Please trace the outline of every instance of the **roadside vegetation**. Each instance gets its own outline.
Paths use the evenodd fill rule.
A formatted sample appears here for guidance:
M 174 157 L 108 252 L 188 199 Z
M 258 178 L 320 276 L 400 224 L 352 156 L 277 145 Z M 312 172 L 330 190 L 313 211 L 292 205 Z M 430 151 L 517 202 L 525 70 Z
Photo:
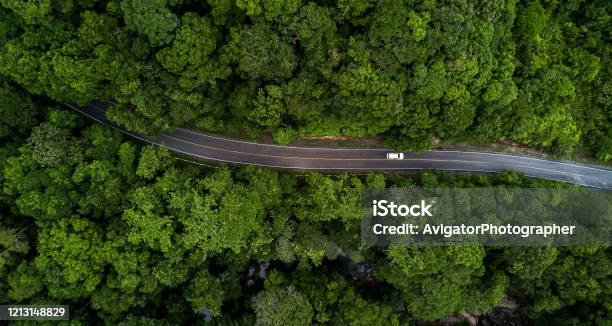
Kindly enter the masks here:
M 116 100 L 118 104 L 109 110 L 109 116 L 133 130 L 149 133 L 163 132 L 188 123 L 209 131 L 246 130 L 251 137 L 268 130 L 280 144 L 305 136 L 384 136 L 388 145 L 397 149 L 425 150 L 431 147 L 432 139 L 490 142 L 508 138 L 522 144 L 550 149 L 559 157 L 571 157 L 577 149 L 604 162 L 612 157 L 610 100 L 612 91 L 610 53 L 610 1 L 572 1 L 460 0 L 428 1 L 402 0 L 275 1 L 267 0 L 138 0 L 100 1 L 92 0 L 24 1 L 0 0 L 0 73 L 33 94 L 45 95 L 57 101 L 84 104 L 98 100 Z
M 544 324 L 575 324 L 608 325 L 610 318 L 610 250 L 606 247 L 414 247 L 364 248 L 360 246 L 360 193 L 365 188 L 406 187 L 566 187 L 570 185 L 534 180 L 508 171 L 495 177 L 457 176 L 428 170 L 416 176 L 292 174 L 251 167 L 237 169 L 204 167 L 176 160 L 165 149 L 140 145 L 109 128 L 91 122 L 52 103 L 33 101 L 30 96 L 4 79 L 0 92 L 0 304 L 70 304 L 71 325 L 210 325 L 406 325 L 439 319 L 458 313 L 486 318 L 496 305 L 509 300 L 519 305 L 516 318 L 536 320 Z

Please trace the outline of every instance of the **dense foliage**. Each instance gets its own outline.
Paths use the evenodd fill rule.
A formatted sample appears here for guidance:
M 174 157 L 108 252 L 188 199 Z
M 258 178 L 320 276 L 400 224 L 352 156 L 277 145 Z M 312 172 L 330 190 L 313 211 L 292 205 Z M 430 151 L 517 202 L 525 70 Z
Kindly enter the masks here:
M 431 171 L 414 176 L 291 174 L 251 167 L 236 169 L 202 167 L 176 160 L 164 149 L 137 145 L 110 128 L 89 124 L 73 113 L 36 102 L 6 81 L 1 84 L 0 123 L 0 143 L 0 304 L 53 303 L 70 305 L 71 324 L 144 325 L 213 324 L 220 325 L 405 325 L 417 320 L 435 320 L 461 311 L 483 316 L 505 297 L 518 301 L 527 317 L 548 321 L 604 325 L 610 320 L 611 276 L 609 248 L 550 248 L 416 247 L 364 248 L 359 245 L 360 191 L 365 188 L 426 186 L 431 187 L 472 187 L 505 186 L 516 187 L 561 186 L 553 183 L 531 180 L 513 173 L 504 173 L 493 179 L 482 176 L 454 176 Z
M 0 72 L 33 94 L 44 94 L 56 100 L 83 104 L 96 100 L 117 100 L 117 104 L 108 115 L 131 129 L 151 133 L 168 130 L 188 122 L 211 131 L 245 128 L 253 134 L 267 130 L 282 144 L 304 135 L 386 136 L 389 145 L 399 149 L 428 149 L 433 138 L 487 141 L 509 138 L 524 144 L 552 149 L 558 156 L 568 156 L 581 147 L 600 160 L 610 160 L 612 151 L 610 100 L 612 94 L 610 52 L 610 0 L 585 1 L 450 0 L 432 1 L 402 0 L 282 0 L 134 0 L 108 1 L 92 0 L 24 1 L 0 0 Z

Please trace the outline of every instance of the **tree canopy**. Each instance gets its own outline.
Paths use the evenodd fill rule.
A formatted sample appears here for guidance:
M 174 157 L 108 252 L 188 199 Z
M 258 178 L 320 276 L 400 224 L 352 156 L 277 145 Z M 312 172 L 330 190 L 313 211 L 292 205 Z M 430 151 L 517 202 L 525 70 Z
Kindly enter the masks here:
M 129 129 L 151 135 L 186 125 L 212 131 L 244 131 L 248 136 L 268 132 L 281 144 L 306 136 L 381 136 L 395 149 L 426 150 L 435 141 L 474 140 L 484 142 L 509 139 L 531 146 L 550 149 L 563 158 L 581 150 L 602 161 L 612 159 L 610 32 L 610 1 L 417 0 L 114 0 L 0 1 L 0 304 L 70 304 L 70 325 L 408 325 L 433 322 L 460 314 L 488 319 L 506 299 L 517 303 L 521 318 L 535 324 L 608 325 L 612 321 L 610 247 L 494 247 L 472 246 L 420 247 L 365 247 L 360 243 L 361 195 L 365 189 L 428 187 L 525 187 L 573 187 L 509 172 L 491 176 L 421 171 L 414 175 L 292 173 L 254 167 L 206 166 L 185 161 L 163 148 L 139 144 L 107 126 L 98 125 L 60 107 L 62 103 L 86 104 L 98 100 L 114 100 L 106 116 Z
M 286 143 L 302 136 L 382 136 L 396 149 L 424 150 L 430 148 L 433 140 L 491 142 L 510 139 L 523 144 L 553 151 L 558 157 L 571 157 L 577 150 L 600 160 L 609 160 L 611 150 L 609 102 L 610 82 L 609 43 L 609 2 L 600 0 L 563 2 L 499 0 L 487 1 L 340 0 L 336 1 L 210 0 L 205 2 L 174 0 L 124 0 L 120 1 L 44 1 L 26 2 L 2 1 L 0 73 L 32 93 L 45 95 L 57 101 L 85 104 L 93 100 L 116 100 L 116 106 L 110 110 L 109 117 L 133 130 L 148 133 L 159 133 L 190 123 L 210 131 L 248 130 L 251 135 L 269 131 L 277 141 Z

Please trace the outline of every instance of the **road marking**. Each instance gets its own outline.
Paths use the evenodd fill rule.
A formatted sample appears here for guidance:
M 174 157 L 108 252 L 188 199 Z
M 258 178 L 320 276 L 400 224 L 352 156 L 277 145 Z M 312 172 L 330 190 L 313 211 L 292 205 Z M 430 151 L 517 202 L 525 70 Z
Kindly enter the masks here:
M 178 130 L 204 137 L 206 137 L 220 140 L 257 146 L 277 147 L 282 148 L 305 150 L 318 150 L 331 151 L 342 150 L 365 151 L 391 151 L 383 148 L 332 148 L 310 147 L 290 146 L 284 145 L 268 144 L 222 137 L 205 133 L 182 128 L 176 128 Z M 510 157 L 537 161 L 545 163 L 556 163 L 575 167 L 591 169 L 599 171 L 607 172 L 611 170 L 603 168 L 586 166 L 581 164 L 536 158 L 518 155 L 510 154 L 487 152 L 466 151 L 448 150 L 432 150 L 429 152 L 444 153 L 459 153 L 485 155 L 490 155 Z
M 310 150 L 317 150 L 332 151 L 341 150 L 350 151 L 348 150 L 357 151 L 376 151 L 387 152 L 392 150 L 382 148 L 378 149 L 372 148 L 331 148 L 309 147 L 290 146 L 282 145 L 269 144 L 254 142 L 238 140 L 230 138 L 220 137 L 183 128 L 176 128 L 179 130 L 200 136 L 226 141 L 251 145 L 254 146 L 263 146 L 285 148 L 289 149 Z M 549 163 L 553 163 L 571 166 L 581 168 L 591 169 L 604 172 L 611 171 L 604 168 L 592 167 L 575 163 L 570 163 L 552 160 L 543 159 L 517 155 L 500 153 L 467 151 L 443 150 L 432 150 L 429 152 L 442 153 L 456 153 L 467 154 L 492 155 L 506 157 L 513 157 L 521 159 L 531 160 L 541 162 L 545 164 Z
M 286 156 L 245 152 L 210 146 L 185 140 L 171 136 L 167 135 L 160 135 L 159 137 L 165 137 L 181 142 L 201 147 L 203 147 L 215 150 L 235 153 L 240 154 L 252 155 L 259 156 L 277 158 L 295 159 L 314 160 L 348 161 L 387 161 L 385 162 L 394 161 L 424 161 L 447 162 L 476 163 L 482 163 L 486 164 L 495 162 L 473 161 L 451 160 L 434 159 L 420 158 L 407 158 L 400 160 L 377 159 L 375 158 L 336 158 L 314 157 Z
M 190 144 L 215 150 L 229 152 L 246 155 L 251 155 L 267 157 L 293 159 L 317 160 L 328 161 L 328 160 L 335 161 L 391 161 L 386 159 L 354 158 L 325 158 L 303 157 L 285 156 L 265 154 L 243 152 L 221 148 L 208 146 L 203 144 L 196 143 L 189 141 L 166 135 L 160 135 L 160 137 L 166 137 L 176 141 Z M 416 161 L 439 162 L 475 163 L 478 164 L 501 164 L 497 162 L 477 161 L 451 160 L 432 159 L 422 158 L 407 158 L 399 161 Z M 574 173 L 550 169 L 526 166 L 519 164 L 511 164 L 512 166 L 545 171 L 573 176 L 597 179 L 599 178 Z
M 448 153 L 446 152 L 455 153 L 477 154 L 480 155 L 491 155 L 509 157 L 513 157 L 521 159 L 532 160 L 541 162 L 546 163 L 554 163 L 572 166 L 573 167 L 591 169 L 604 172 L 608 172 L 612 173 L 612 170 L 608 169 L 604 167 L 595 167 L 581 164 L 577 163 L 572 163 L 560 161 L 543 159 L 511 154 L 500 153 L 486 152 L 468 151 L 446 150 L 432 150 L 432 152 Z
M 339 170 L 347 171 L 345 170 L 365 171 L 372 170 L 378 171 L 383 170 L 427 170 L 429 169 L 404 167 L 396 168 L 391 167 L 381 168 L 316 168 L 310 167 L 288 166 L 280 166 L 261 164 L 256 164 L 222 159 L 212 158 L 200 155 L 194 153 L 190 153 L 168 147 L 162 144 L 156 144 L 156 145 L 164 147 L 170 150 L 190 156 L 197 157 L 201 159 L 217 161 L 234 164 L 249 165 L 253 165 L 262 167 L 283 169 L 288 170 L 320 170 L 322 171 Z M 525 173 L 526 176 L 536 178 L 581 185 L 594 188 L 603 189 L 608 189 L 605 187 L 585 183 L 575 180 L 571 181 L 539 176 Z M 497 174 L 501 171 L 462 169 L 445 169 L 443 170 L 450 171 L 474 172 L 491 173 Z M 155 145 L 155 143 L 145 140 L 146 141 Z

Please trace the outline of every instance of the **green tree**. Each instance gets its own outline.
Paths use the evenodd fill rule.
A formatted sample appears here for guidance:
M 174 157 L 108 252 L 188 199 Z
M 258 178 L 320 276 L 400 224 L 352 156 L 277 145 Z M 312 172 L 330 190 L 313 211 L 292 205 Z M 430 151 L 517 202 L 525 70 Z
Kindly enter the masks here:
M 262 14 L 266 20 L 270 21 L 280 16 L 288 16 L 296 12 L 301 7 L 301 0 L 288 0 L 284 1 L 268 0 L 236 0 L 236 6 L 241 9 L 246 11 L 247 15 L 255 17 Z
M 99 284 L 103 277 L 106 258 L 99 227 L 92 222 L 78 217 L 74 216 L 64 218 L 52 223 L 42 231 L 38 238 L 37 248 L 38 254 L 34 261 L 36 267 L 43 276 L 50 296 L 59 299 L 68 299 L 88 296 Z
M 74 164 L 78 162 L 82 159 L 81 144 L 79 140 L 71 136 L 70 131 L 59 127 L 53 124 L 47 122 L 33 128 L 32 133 L 27 141 L 27 147 L 31 152 L 33 161 L 43 167 L 56 167 L 62 164 Z
M 145 147 L 141 150 L 141 154 L 136 171 L 136 174 L 141 177 L 147 179 L 151 179 L 156 176 L 159 172 L 163 171 L 169 166 L 170 160 L 170 152 L 165 148 L 151 145 Z
M 254 102 L 254 107 L 249 113 L 248 118 L 252 121 L 262 126 L 269 128 L 277 128 L 282 122 L 282 118 L 285 111 L 284 104 L 282 100 L 283 96 L 283 92 L 280 87 L 273 85 L 268 85 L 263 89 L 259 89 L 257 97 Z
M 168 8 L 169 0 L 156 0 L 152 1 L 140 0 L 122 0 L 121 6 L 126 24 L 130 29 L 147 36 L 153 46 L 157 46 L 164 45 L 170 42 L 174 36 L 173 31 L 179 26 L 179 18 Z
M 256 325 L 269 325 L 278 326 L 290 324 L 295 325 L 309 325 L 312 323 L 313 313 L 312 308 L 307 298 L 292 286 L 284 288 L 274 288 L 265 290 L 259 293 L 253 300 L 252 306 L 257 317 Z
M 22 92 L 20 92 L 6 82 L 2 83 L 0 78 L 2 85 L 0 89 L 0 139 L 5 140 L 12 140 L 16 141 L 23 137 L 27 137 L 29 129 L 33 127 L 37 121 L 37 113 L 36 108 L 31 98 Z
M 558 108 L 545 116 L 522 120 L 517 126 L 513 136 L 519 141 L 529 144 L 539 144 L 548 147 L 554 146 L 556 153 L 560 156 L 568 156 L 573 150 L 579 141 L 581 134 L 572 117 L 563 108 Z
M 178 85 L 188 91 L 190 91 L 204 84 L 214 84 L 217 79 L 224 78 L 228 75 L 229 70 L 218 63 L 212 55 L 220 41 L 221 35 L 219 31 L 212 23 L 209 19 L 200 17 L 194 13 L 187 13 L 181 17 L 181 26 L 177 29 L 176 37 L 172 43 L 171 47 L 167 47 L 157 52 L 156 57 L 159 62 L 167 69 L 171 72 L 179 76 Z
M 5 8 L 9 8 L 22 18 L 26 23 L 30 24 L 39 23 L 49 19 L 52 12 L 53 6 L 53 1 L 49 0 L 36 1 L 32 2 L 27 1 L 27 2 L 16 1 L 6 0 L 2 0 L 1 3 Z M 61 8 L 62 5 L 67 5 L 66 1 L 58 1 L 57 5 Z
M 223 296 L 223 290 L 219 281 L 203 270 L 193 277 L 189 283 L 188 289 L 185 294 L 186 298 L 191 304 L 195 312 L 207 309 L 212 311 L 213 315 L 218 316 L 221 314 L 221 307 Z
M 262 79 L 279 81 L 290 77 L 297 65 L 297 60 L 290 44 L 278 35 L 278 33 L 265 24 L 257 24 L 237 30 L 235 28 L 231 33 L 232 38 L 226 48 L 226 56 L 228 60 L 238 65 L 238 71 L 246 77 L 253 79 Z

